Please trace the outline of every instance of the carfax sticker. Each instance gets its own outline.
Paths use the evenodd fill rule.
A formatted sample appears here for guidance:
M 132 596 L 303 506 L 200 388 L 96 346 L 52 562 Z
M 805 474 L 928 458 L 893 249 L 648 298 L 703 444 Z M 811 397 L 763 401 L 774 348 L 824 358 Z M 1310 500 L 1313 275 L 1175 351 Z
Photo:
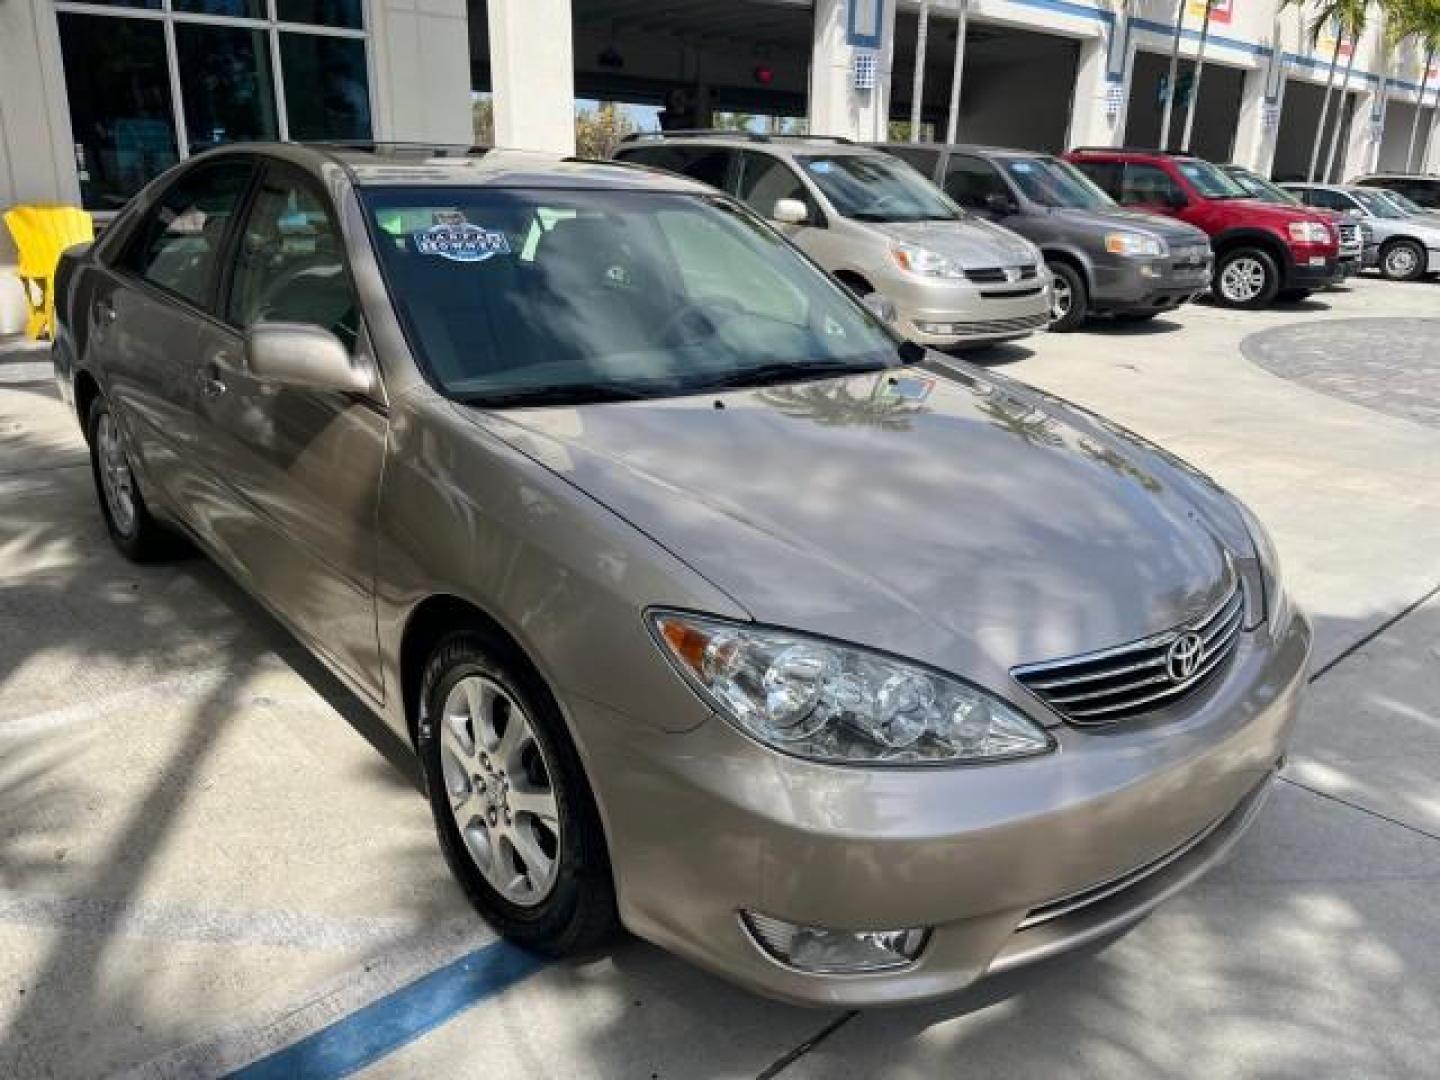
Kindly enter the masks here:
M 505 233 L 488 230 L 468 222 L 457 224 L 438 224 L 413 234 L 416 249 L 420 254 L 436 256 L 459 262 L 482 262 L 494 256 L 511 254 L 511 248 Z

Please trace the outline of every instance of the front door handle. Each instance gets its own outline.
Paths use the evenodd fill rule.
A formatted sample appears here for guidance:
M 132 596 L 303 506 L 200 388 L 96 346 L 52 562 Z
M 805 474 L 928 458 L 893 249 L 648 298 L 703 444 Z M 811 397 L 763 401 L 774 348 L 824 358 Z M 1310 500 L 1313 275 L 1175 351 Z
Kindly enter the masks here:
M 206 398 L 212 400 L 219 398 L 228 390 L 228 385 L 223 378 L 221 366 L 216 362 L 211 362 L 205 366 L 200 375 L 200 386 L 202 395 Z

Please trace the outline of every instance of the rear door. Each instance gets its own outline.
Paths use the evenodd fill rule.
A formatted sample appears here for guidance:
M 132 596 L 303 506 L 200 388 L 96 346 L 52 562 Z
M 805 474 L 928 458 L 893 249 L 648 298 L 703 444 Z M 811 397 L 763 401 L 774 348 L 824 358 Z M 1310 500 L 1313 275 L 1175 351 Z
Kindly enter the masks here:
M 375 396 L 279 385 L 252 378 L 244 363 L 244 330 L 265 321 L 308 323 L 331 331 L 365 363 L 373 364 L 333 207 L 325 193 L 303 172 L 283 163 L 266 164 L 234 243 L 232 261 L 222 290 L 224 319 L 201 335 L 197 354 L 202 371 L 198 413 L 201 458 L 209 484 L 207 531 L 218 551 L 321 652 L 365 688 L 381 696 L 374 607 L 375 517 L 388 429 L 388 413 L 379 393 Z
M 199 368 L 195 358 L 200 332 L 212 323 L 222 250 L 255 170 L 248 158 L 230 158 L 201 164 L 181 173 L 139 221 L 110 271 L 97 277 L 96 287 L 90 299 L 88 357 L 100 371 L 130 448 L 150 483 L 159 488 L 168 506 L 189 520 L 195 475 L 195 405 Z

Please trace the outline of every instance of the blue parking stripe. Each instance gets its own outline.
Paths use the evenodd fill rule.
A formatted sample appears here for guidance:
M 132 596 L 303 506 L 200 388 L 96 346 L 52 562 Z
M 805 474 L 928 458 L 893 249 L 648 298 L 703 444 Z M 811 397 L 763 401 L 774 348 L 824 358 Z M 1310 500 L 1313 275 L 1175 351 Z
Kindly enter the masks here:
M 411 983 L 291 1045 L 230 1074 L 235 1080 L 331 1080 L 349 1075 L 391 1053 L 486 998 L 505 990 L 545 966 L 543 960 L 503 941 L 497 941 Z

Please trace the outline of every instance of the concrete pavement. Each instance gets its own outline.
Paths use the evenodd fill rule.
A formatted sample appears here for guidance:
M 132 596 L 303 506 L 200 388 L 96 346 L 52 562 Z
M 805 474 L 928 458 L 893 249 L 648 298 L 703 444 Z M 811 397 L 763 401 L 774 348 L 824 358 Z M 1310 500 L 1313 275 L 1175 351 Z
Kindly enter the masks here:
M 1090 406 L 1181 453 L 1247 498 L 1276 534 L 1293 591 L 1316 619 L 1320 665 L 1286 780 L 1231 862 L 1114 944 L 989 983 L 937 1006 L 855 1015 L 793 1009 L 748 996 L 650 946 L 626 939 L 601 955 L 546 967 L 366 1065 L 366 1076 L 761 1076 L 1079 1075 L 1419 1076 L 1433 1070 L 1433 1017 L 1440 1003 L 1440 912 L 1430 900 L 1440 876 L 1440 597 L 1440 429 L 1247 360 L 1240 343 L 1257 333 L 1336 319 L 1429 316 L 1440 287 L 1363 281 L 1295 308 L 1248 314 L 1198 307 L 1146 326 L 1040 338 L 978 357 L 1015 376 Z M 0 1076 L 219 1076 L 314 1034 L 492 941 L 448 880 L 403 751 L 269 619 L 203 559 L 141 570 L 120 561 L 104 540 L 76 430 L 45 381 L 0 357 Z

